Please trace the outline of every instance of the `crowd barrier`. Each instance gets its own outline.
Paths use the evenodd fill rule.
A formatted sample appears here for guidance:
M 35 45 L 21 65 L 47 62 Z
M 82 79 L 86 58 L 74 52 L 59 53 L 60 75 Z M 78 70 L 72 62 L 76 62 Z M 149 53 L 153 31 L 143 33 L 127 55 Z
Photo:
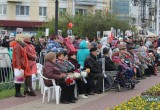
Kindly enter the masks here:
M 0 84 L 11 83 L 13 82 L 14 78 L 14 73 L 13 72 L 11 59 L 9 53 L 5 52 L 7 53 L 1 53 L 0 51 Z
M 43 65 L 44 63 L 44 57 L 47 53 L 45 50 L 43 51 L 41 51 L 39 56 L 37 60 L 37 63 L 39 63 Z

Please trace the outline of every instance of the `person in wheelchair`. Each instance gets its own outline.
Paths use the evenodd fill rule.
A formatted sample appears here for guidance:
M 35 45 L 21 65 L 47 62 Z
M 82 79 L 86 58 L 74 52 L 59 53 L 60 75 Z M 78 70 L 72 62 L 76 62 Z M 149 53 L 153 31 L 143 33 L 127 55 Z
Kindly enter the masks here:
M 104 48 L 103 51 L 104 56 L 103 56 L 105 59 L 105 71 L 117 71 L 117 78 L 121 80 L 120 83 L 121 81 L 121 87 L 124 87 L 126 83 L 125 82 L 125 76 L 124 78 L 122 68 L 119 68 L 122 66 L 119 66 L 111 60 L 110 56 L 109 55 L 109 50 L 111 49 L 107 48 Z M 107 75 L 107 79 L 109 84 L 112 85 L 111 83 L 111 79 L 110 76 Z

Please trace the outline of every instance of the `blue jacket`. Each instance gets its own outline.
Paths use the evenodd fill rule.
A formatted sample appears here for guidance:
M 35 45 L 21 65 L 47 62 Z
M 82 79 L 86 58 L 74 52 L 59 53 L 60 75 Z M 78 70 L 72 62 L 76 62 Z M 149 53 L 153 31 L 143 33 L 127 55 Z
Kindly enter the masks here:
M 80 67 L 84 67 L 84 62 L 86 58 L 90 53 L 89 49 L 88 48 L 87 44 L 85 40 L 82 40 L 79 45 L 79 49 L 80 48 L 77 53 L 77 59 L 78 63 L 82 66 Z
M 57 53 L 58 52 L 62 52 L 63 50 L 63 49 L 60 44 L 61 43 L 55 42 L 57 41 L 51 40 L 49 39 L 47 42 L 47 47 L 46 45 L 47 52 L 52 52 L 50 51 Z

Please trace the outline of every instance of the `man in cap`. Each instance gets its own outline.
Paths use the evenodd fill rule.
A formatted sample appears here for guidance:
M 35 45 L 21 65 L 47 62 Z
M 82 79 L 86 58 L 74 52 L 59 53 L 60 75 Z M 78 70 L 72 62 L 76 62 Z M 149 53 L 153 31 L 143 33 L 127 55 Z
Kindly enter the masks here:
M 98 53 L 97 48 L 91 48 L 90 50 L 90 54 L 86 59 L 84 63 L 84 69 L 90 68 L 88 69 L 90 69 L 90 73 L 87 79 L 87 87 L 88 85 L 87 90 L 88 88 L 87 92 L 90 93 L 94 92 L 96 93 L 100 93 L 102 92 L 103 78 L 103 77 L 100 64 L 99 63 L 97 60 L 98 60 L 97 57 Z M 96 81 L 97 79 L 97 83 L 95 84 L 93 83 L 95 79 Z

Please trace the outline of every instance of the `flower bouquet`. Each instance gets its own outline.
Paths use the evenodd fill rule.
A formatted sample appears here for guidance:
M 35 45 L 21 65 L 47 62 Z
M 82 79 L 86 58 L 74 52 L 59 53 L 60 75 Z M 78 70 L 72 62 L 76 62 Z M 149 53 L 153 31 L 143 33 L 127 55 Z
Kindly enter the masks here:
M 68 85 L 73 85 L 75 83 L 74 79 L 68 76 L 68 77 L 65 78 L 65 83 Z
M 88 74 L 86 71 L 82 71 L 81 73 L 81 77 L 84 78 L 85 78 L 89 75 Z

